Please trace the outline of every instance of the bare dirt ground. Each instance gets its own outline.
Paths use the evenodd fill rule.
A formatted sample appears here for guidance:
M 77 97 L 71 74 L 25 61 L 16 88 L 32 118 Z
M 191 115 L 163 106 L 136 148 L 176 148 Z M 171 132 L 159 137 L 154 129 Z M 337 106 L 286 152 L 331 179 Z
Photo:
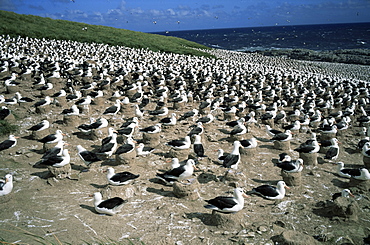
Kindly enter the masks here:
M 161 143 L 153 154 L 146 157 L 137 157 L 128 165 L 118 165 L 113 161 L 97 162 L 87 171 L 83 162 L 78 157 L 75 147 L 78 143 L 89 149 L 100 144 L 100 139 L 93 142 L 79 138 L 75 127 L 68 127 L 62 124 L 61 108 L 53 105 L 48 115 L 38 115 L 26 106 L 9 106 L 20 118 L 16 123 L 21 129 L 15 134 L 20 137 L 16 147 L 1 152 L 1 177 L 10 172 L 14 172 L 14 188 L 12 193 L 0 198 L 1 207 L 0 216 L 0 238 L 10 243 L 37 244 L 38 239 L 45 243 L 58 243 L 85 244 L 105 243 L 112 240 L 124 244 L 272 244 L 274 238 L 285 230 L 293 230 L 312 237 L 321 238 L 322 244 L 364 244 L 364 238 L 370 234 L 370 203 L 367 194 L 352 188 L 360 208 L 357 220 L 330 216 L 318 211 L 320 207 L 319 202 L 330 200 L 333 193 L 340 191 L 348 185 L 348 180 L 337 176 L 335 172 L 336 166 L 323 161 L 323 154 L 319 154 L 319 163 L 317 167 L 306 166 L 302 173 L 302 182 L 300 186 L 292 186 L 282 201 L 272 201 L 253 195 L 245 199 L 245 208 L 237 214 L 230 214 L 225 218 L 234 221 L 223 225 L 212 223 L 211 211 L 204 208 L 205 200 L 221 195 L 230 195 L 234 185 L 239 185 L 246 191 L 265 183 L 274 185 L 281 179 L 280 170 L 272 163 L 282 151 L 275 149 L 262 124 L 252 125 L 249 132 L 242 137 L 247 139 L 253 136 L 260 140 L 254 157 L 244 156 L 237 172 L 241 175 L 239 181 L 221 181 L 226 169 L 216 163 L 216 150 L 222 147 L 227 153 L 231 151 L 232 143 L 226 140 L 227 136 L 220 129 L 229 130 L 224 121 L 216 119 L 211 125 L 207 125 L 203 137 L 207 158 L 200 159 L 198 165 L 199 170 L 193 174 L 199 180 L 198 197 L 195 201 L 174 197 L 173 187 L 163 185 L 153 179 L 156 173 L 170 168 L 168 153 L 170 148 L 163 144 L 171 139 L 184 137 L 188 133 L 193 122 L 180 122 L 176 125 L 165 127 L 161 133 Z M 38 122 L 47 117 L 53 124 L 49 132 L 53 133 L 58 128 L 62 128 L 71 156 L 72 174 L 70 178 L 59 179 L 51 178 L 47 179 L 49 172 L 46 168 L 33 168 L 33 164 L 40 160 L 42 143 L 29 139 L 30 132 L 25 130 Z M 347 166 L 358 167 L 363 166 L 361 153 L 356 150 L 356 144 L 363 137 L 358 135 L 360 128 L 354 121 L 351 128 L 337 138 L 341 143 L 338 161 L 343 161 Z M 99 215 L 95 211 L 91 194 L 101 190 L 104 199 L 109 197 L 118 196 L 128 200 L 120 213 L 114 216 Z M 108 166 L 113 166 L 117 171 L 130 171 L 141 176 L 129 186 L 108 186 L 104 171 Z M 311 136 L 306 133 L 297 133 L 291 142 L 291 150 Z M 92 106 L 90 115 L 81 115 L 79 119 L 81 123 L 88 123 L 90 117 L 97 117 L 102 109 Z M 185 112 L 198 107 L 198 103 L 190 103 L 180 111 L 170 109 L 179 115 Z M 140 123 L 140 127 L 153 126 L 156 122 L 145 117 Z M 123 122 L 117 119 L 110 119 L 111 126 L 118 127 Z M 133 137 L 139 141 L 143 135 L 137 131 Z M 298 158 L 298 152 L 288 151 L 294 159 Z M 299 244 L 313 244 L 307 240 Z M 110 100 L 104 106 L 114 104 Z M 153 103 L 146 108 L 155 108 Z

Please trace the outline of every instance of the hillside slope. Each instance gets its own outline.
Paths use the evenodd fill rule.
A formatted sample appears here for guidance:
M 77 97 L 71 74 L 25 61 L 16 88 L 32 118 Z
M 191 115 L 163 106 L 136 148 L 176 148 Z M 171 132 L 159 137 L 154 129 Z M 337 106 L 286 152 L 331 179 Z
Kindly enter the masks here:
M 202 52 L 194 49 L 210 49 L 207 47 L 193 42 L 178 38 L 132 31 L 123 29 L 119 29 L 105 26 L 100 26 L 63 20 L 57 20 L 30 15 L 23 15 L 5 11 L 0 11 L 0 35 L 9 35 L 13 37 L 18 36 L 24 37 L 69 40 L 90 43 L 103 43 L 111 45 L 115 45 L 124 46 L 132 48 L 147 48 L 153 51 L 159 51 L 171 53 L 183 54 L 210 57 L 208 53 Z

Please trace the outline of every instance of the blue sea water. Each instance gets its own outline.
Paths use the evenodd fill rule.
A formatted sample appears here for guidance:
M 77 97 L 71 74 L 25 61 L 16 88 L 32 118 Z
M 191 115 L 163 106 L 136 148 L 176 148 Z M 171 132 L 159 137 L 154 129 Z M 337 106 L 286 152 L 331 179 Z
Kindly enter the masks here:
M 238 51 L 249 51 L 275 49 L 307 49 L 319 51 L 328 50 L 353 49 L 361 48 L 362 49 L 370 49 L 370 23 L 351 23 L 347 24 L 331 24 L 309 25 L 283 26 L 264 27 L 242 28 L 219 29 L 199 30 L 182 31 L 160 32 L 154 33 L 157 34 L 182 38 L 202 44 L 209 47 Z

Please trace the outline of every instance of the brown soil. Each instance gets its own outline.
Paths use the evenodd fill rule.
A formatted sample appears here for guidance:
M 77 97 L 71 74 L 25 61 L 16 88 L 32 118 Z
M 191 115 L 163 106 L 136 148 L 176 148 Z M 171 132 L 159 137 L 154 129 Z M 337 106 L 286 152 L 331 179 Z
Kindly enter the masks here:
M 86 172 L 86 167 L 77 156 L 74 146 L 81 143 L 87 146 L 99 144 L 99 140 L 92 142 L 80 139 L 75 135 L 76 129 L 55 123 L 53 128 L 62 127 L 72 157 L 72 177 L 63 179 L 47 178 L 48 169 L 32 168 L 33 164 L 40 160 L 41 155 L 37 153 L 42 147 L 41 143 L 26 138 L 30 133 L 23 129 L 39 121 L 39 117 L 33 113 L 16 123 L 22 126 L 18 136 L 21 136 L 16 147 L 2 152 L 2 176 L 9 171 L 15 172 L 13 193 L 0 198 L 2 204 L 0 228 L 8 231 L 2 231 L 1 236 L 5 241 L 34 243 L 36 238 L 25 234 L 25 230 L 50 241 L 55 241 L 56 237 L 61 241 L 75 244 L 109 239 L 125 242 L 127 238 L 138 244 L 140 240 L 147 244 L 230 244 L 241 241 L 253 244 L 261 244 L 272 243 L 271 237 L 280 234 L 284 228 L 302 232 L 311 236 L 323 236 L 331 243 L 341 237 L 349 237 L 357 244 L 362 244 L 362 239 L 369 234 L 369 200 L 355 191 L 361 210 L 358 221 L 351 221 L 343 218 L 329 217 L 315 210 L 318 202 L 331 199 L 331 194 L 347 187 L 348 180 L 335 176 L 335 166 L 322 160 L 322 154 L 319 155 L 319 165 L 311 169 L 307 167 L 302 173 L 302 185 L 291 187 L 283 201 L 266 200 L 258 196 L 250 196 L 246 200 L 244 209 L 237 214 L 228 214 L 237 217 L 233 225 L 212 224 L 211 212 L 203 207 L 205 200 L 220 195 L 224 195 L 236 185 L 240 185 L 247 191 L 258 185 L 266 183 L 274 184 L 281 179 L 280 169 L 274 166 L 273 161 L 281 151 L 275 150 L 263 127 L 253 126 L 245 138 L 256 137 L 260 140 L 257 153 L 253 158 L 244 157 L 238 169 L 242 174 L 240 181 L 220 181 L 226 170 L 213 162 L 217 159 L 215 150 L 222 148 L 229 152 L 233 144 L 222 139 L 228 136 L 218 130 L 225 127 L 224 121 L 218 120 L 211 126 L 207 126 L 203 138 L 209 137 L 212 141 L 205 140 L 206 153 L 208 157 L 200 160 L 198 166 L 200 170 L 195 172 L 194 176 L 200 183 L 198 200 L 180 199 L 174 196 L 171 186 L 164 186 L 153 179 L 156 172 L 170 168 L 169 158 L 165 157 L 170 149 L 162 143 L 154 153 L 146 157 L 137 157 L 128 165 L 115 165 L 114 161 L 100 162 L 94 165 Z M 358 132 L 360 127 L 351 127 L 345 135 L 337 137 L 342 142 L 339 160 L 354 166 L 362 166 L 362 155 L 354 150 L 359 139 Z M 120 196 L 128 200 L 120 213 L 114 216 L 99 215 L 94 210 L 91 195 L 97 191 L 103 192 L 104 198 Z M 112 164 L 117 171 L 129 171 L 140 174 L 139 178 L 131 185 L 116 187 L 107 185 L 104 170 Z M 180 123 L 162 130 L 161 143 L 177 137 L 186 135 L 192 123 Z M 298 133 L 291 142 L 292 149 L 310 137 L 309 133 Z M 56 107 L 48 118 L 55 122 L 61 119 Z M 139 125 L 151 125 L 156 122 L 144 119 Z M 297 159 L 297 152 L 292 151 L 288 153 Z M 141 139 L 141 133 L 135 133 L 135 139 Z M 184 111 L 197 106 L 190 104 Z M 14 113 L 21 109 L 14 106 Z

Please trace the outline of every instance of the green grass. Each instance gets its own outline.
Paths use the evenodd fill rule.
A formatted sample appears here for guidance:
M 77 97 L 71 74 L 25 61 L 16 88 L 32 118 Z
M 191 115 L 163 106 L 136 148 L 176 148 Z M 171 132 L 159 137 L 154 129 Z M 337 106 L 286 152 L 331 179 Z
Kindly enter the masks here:
M 11 124 L 8 122 L 4 120 L 0 120 L 0 136 L 4 135 L 8 135 L 17 131 L 18 130 L 18 126 L 13 124 Z
M 200 56 L 213 57 L 209 54 L 195 49 L 209 49 L 208 47 L 189 41 L 179 38 L 132 31 L 104 26 L 90 25 L 83 23 L 61 20 L 57 20 L 30 15 L 23 15 L 0 10 L 0 35 L 9 35 L 13 37 L 19 36 L 23 37 L 69 40 L 87 43 L 102 43 L 112 45 L 126 46 L 132 48 L 142 48 L 154 51 Z

